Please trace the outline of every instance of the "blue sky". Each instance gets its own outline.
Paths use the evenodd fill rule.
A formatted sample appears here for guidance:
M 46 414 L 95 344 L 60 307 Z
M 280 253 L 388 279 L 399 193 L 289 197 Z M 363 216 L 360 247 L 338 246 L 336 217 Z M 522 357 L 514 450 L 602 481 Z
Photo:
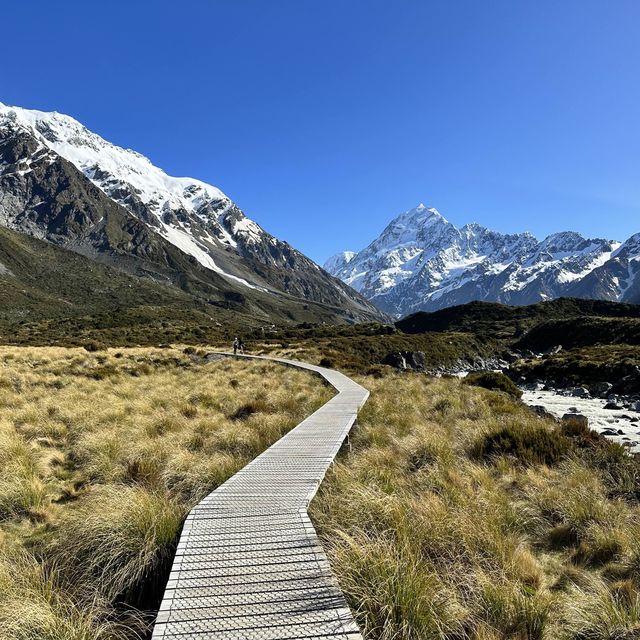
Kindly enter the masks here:
M 232 197 L 255 221 L 319 261 L 342 249 L 360 249 L 373 239 L 394 215 L 423 201 L 457 224 L 476 221 L 504 232 L 529 230 L 539 236 L 568 228 L 600 237 L 623 238 L 640 229 L 640 3 L 635 0 L 438 1 L 416 0 L 259 0 L 59 2 L 32 1 L 5 3 L 2 9 L 4 59 L 0 69 L 0 102 L 68 113 L 113 142 L 139 151 L 173 175 L 190 175 L 215 184 Z

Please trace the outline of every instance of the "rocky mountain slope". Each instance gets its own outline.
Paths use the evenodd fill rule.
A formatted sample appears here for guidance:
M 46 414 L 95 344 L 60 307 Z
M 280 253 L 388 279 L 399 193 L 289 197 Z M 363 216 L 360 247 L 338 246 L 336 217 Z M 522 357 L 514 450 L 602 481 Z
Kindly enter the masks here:
M 58 319 L 96 313 L 101 313 L 138 307 L 174 307 L 182 309 L 206 309 L 205 303 L 198 304 L 194 298 L 179 288 L 155 283 L 148 279 L 140 279 L 44 241 L 0 226 L 0 321 L 9 324 L 13 322 L 27 322 L 54 318 Z
M 170 177 L 140 154 L 111 144 L 68 116 L 0 105 L 0 225 L 54 243 L 137 276 L 174 284 L 199 297 L 243 301 L 265 316 L 267 307 L 279 306 L 284 315 L 290 306 L 322 306 L 318 319 L 355 321 L 380 318 L 379 312 L 361 296 L 287 244 L 264 231 L 218 189 L 195 179 Z M 292 319 L 301 319 L 299 314 L 290 313 Z
M 475 300 L 493 301 L 517 305 L 524 305 L 565 296 L 640 303 L 640 233 L 623 243 L 605 239 L 587 239 L 575 232 L 556 233 L 539 242 L 531 233 L 501 234 L 476 224 L 468 224 L 458 229 L 436 210 L 421 205 L 396 217 L 371 244 L 360 252 L 344 252 L 333 257 L 325 264 L 325 268 L 361 293 L 383 310 L 398 317 L 420 310 L 431 311 Z
M 247 299 L 232 289 L 215 289 L 210 282 L 210 296 L 195 295 L 170 283 L 160 283 L 157 278 L 137 277 L 51 243 L 0 226 L 0 340 L 1 344 L 66 345 L 107 344 L 113 346 L 172 343 L 199 344 L 222 340 L 229 344 L 234 334 L 264 336 L 264 327 L 270 333 L 272 323 L 287 330 L 292 320 L 311 323 L 324 321 L 325 328 L 335 327 L 336 312 L 329 306 L 257 292 Z

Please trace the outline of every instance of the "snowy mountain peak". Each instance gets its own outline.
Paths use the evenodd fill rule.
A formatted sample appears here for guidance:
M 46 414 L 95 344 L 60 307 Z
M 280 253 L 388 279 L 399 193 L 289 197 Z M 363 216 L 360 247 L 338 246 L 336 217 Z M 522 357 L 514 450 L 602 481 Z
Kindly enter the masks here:
M 325 268 L 355 288 L 385 311 L 395 315 L 402 315 L 419 310 L 432 310 L 477 299 L 519 304 L 526 304 L 562 295 L 590 296 L 621 300 L 632 288 L 629 283 L 637 271 L 631 267 L 624 277 L 605 278 L 601 270 L 618 256 L 623 260 L 628 255 L 640 255 L 640 233 L 622 246 L 613 240 L 587 239 L 577 232 L 563 232 L 552 234 L 540 242 L 531 233 L 501 234 L 476 223 L 469 223 L 458 229 L 433 208 L 421 205 L 398 215 L 371 244 L 347 261 L 329 260 Z M 593 284 L 582 286 L 589 276 L 594 280 Z
M 577 232 L 568 231 L 566 232 L 561 232 L 550 235 L 540 242 L 540 250 L 559 251 L 571 251 L 576 250 L 579 246 L 585 242 L 585 238 Z
M 147 205 L 153 203 L 155 211 L 160 212 L 165 206 L 174 209 L 185 208 L 190 211 L 194 211 L 211 201 L 229 200 L 218 188 L 192 178 L 170 176 L 152 164 L 150 160 L 136 151 L 119 147 L 90 131 L 73 117 L 55 112 L 45 112 L 4 105 L 0 102 L 0 122 L 11 121 L 29 131 L 48 147 L 71 162 L 107 192 L 112 184 L 118 180 L 133 187 L 135 194 Z
M 218 188 L 193 178 L 170 176 L 140 153 L 112 144 L 71 117 L 60 113 L 31 110 L 0 104 L 0 225 L 39 237 L 147 277 L 177 278 L 181 286 L 196 287 L 208 300 L 209 290 L 219 292 L 219 275 L 234 289 L 240 284 L 242 293 L 223 304 L 244 304 L 245 297 L 260 308 L 271 295 L 280 300 L 282 295 L 332 307 L 331 313 L 352 320 L 362 317 L 382 317 L 373 306 L 288 244 L 267 233 Z M 192 267 L 196 285 L 178 274 L 191 273 Z M 208 274 L 202 267 L 218 275 Z
M 640 233 L 636 233 L 629 238 L 616 249 L 613 255 L 626 254 L 632 255 L 635 258 L 640 256 Z
M 196 179 L 170 176 L 138 152 L 115 145 L 92 132 L 74 118 L 57 112 L 44 112 L 0 104 L 0 126 L 7 124 L 23 128 L 44 146 L 72 163 L 108 196 L 153 227 L 156 232 L 206 267 L 238 283 L 255 288 L 234 269 L 221 265 L 214 255 L 217 247 L 230 247 L 237 250 L 239 244 L 246 245 L 271 239 L 257 224 L 246 217 L 220 189 Z
M 446 233 L 448 229 L 454 227 L 434 208 L 429 208 L 421 204 L 416 207 L 402 213 L 391 221 L 376 241 L 370 245 L 372 250 L 386 252 L 389 246 L 399 247 L 403 246 L 408 248 L 413 245 L 420 244 L 430 238 L 435 238 L 442 233 Z
M 324 263 L 323 267 L 326 271 L 331 272 L 339 271 L 347 265 L 357 254 L 356 252 L 352 251 L 342 251 L 332 256 Z
M 415 207 L 399 215 L 391 224 L 399 224 L 406 223 L 410 221 L 417 225 L 447 223 L 445 219 L 436 208 L 428 207 L 421 203 Z

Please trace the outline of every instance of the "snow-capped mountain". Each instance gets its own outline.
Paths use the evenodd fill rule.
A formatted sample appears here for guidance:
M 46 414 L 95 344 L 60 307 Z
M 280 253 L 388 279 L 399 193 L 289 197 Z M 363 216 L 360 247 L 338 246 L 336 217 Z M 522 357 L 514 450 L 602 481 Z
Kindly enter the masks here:
M 272 236 L 251 220 L 221 190 L 196 179 L 169 176 L 139 153 L 110 143 L 69 116 L 7 106 L 0 103 L 0 143 L 4 153 L 0 160 L 0 224 L 59 244 L 105 261 L 113 254 L 112 239 L 120 235 L 113 230 L 115 226 L 133 227 L 140 238 L 130 239 L 118 248 L 118 266 L 132 266 L 120 254 L 136 247 L 136 258 L 140 258 L 148 244 L 165 248 L 167 243 L 196 262 L 199 268 L 216 274 L 245 296 L 251 291 L 276 295 L 283 294 L 343 309 L 349 318 L 377 316 L 377 311 L 367 301 L 286 243 Z M 167 269 L 176 259 L 173 250 L 168 250 L 172 257 L 161 258 Z M 107 225 L 103 210 L 105 205 L 115 219 Z M 72 201 L 83 210 L 70 215 L 68 205 Z M 43 213 L 54 199 L 56 212 Z M 116 205 L 120 211 L 104 204 L 103 196 Z M 72 192 L 64 193 L 64 182 L 73 187 Z M 99 195 L 93 192 L 83 180 L 99 190 Z M 156 268 L 151 275 L 159 276 Z
M 325 268 L 361 293 L 385 311 L 399 317 L 418 310 L 430 311 L 475 300 L 493 301 L 522 305 L 562 296 L 570 296 L 640 303 L 640 233 L 621 244 L 613 240 L 587 239 L 574 232 L 556 233 L 539 242 L 531 233 L 501 234 L 476 224 L 468 224 L 458 229 L 434 209 L 421 204 L 395 218 L 371 244 L 360 252 L 343 252 L 325 262 Z
M 356 256 L 356 252 L 350 251 L 343 251 L 333 256 L 326 261 L 323 268 L 330 273 L 335 273 L 339 272 Z

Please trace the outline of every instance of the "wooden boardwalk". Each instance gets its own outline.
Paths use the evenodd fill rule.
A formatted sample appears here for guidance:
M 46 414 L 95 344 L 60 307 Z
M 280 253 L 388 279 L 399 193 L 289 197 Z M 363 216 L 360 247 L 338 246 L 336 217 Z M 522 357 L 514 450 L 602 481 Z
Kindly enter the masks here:
M 153 633 L 153 639 L 200 640 L 212 639 L 227 640 L 362 640 L 358 628 L 334 577 L 307 513 L 308 506 L 356 419 L 357 413 L 368 397 L 368 391 L 341 373 L 309 364 L 281 359 L 255 357 L 316 372 L 337 389 L 338 394 L 199 503 L 187 517 Z

